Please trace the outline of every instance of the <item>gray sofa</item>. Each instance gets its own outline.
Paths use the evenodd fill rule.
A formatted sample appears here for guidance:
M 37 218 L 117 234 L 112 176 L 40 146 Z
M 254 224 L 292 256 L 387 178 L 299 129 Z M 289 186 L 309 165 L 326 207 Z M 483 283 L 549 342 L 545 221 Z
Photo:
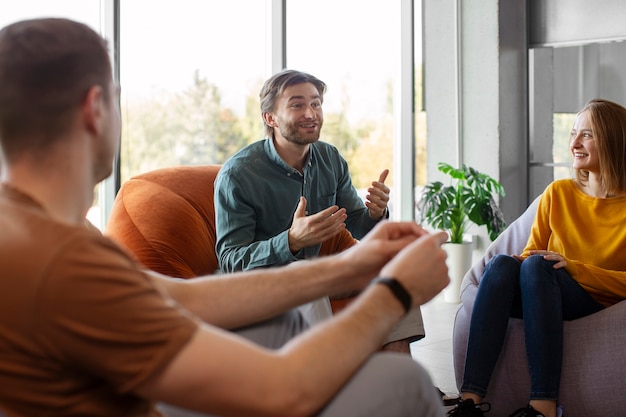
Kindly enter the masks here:
M 565 323 L 563 371 L 561 381 L 560 402 L 564 407 L 564 417 L 595 417 L 626 416 L 626 310 L 626 300 L 617 304 L 590 316 Z M 539 200 L 537 200 L 491 244 L 483 258 L 465 275 L 461 287 L 461 304 L 455 318 L 453 333 L 453 346 L 454 366 L 457 385 L 460 389 L 463 376 L 470 319 L 482 272 L 487 262 L 497 253 L 512 254 L 521 253 L 526 243 Z M 510 319 L 506 342 L 489 385 L 486 401 L 491 403 L 490 417 L 507 416 L 518 408 L 527 404 L 530 382 L 524 344 L 523 323 L 521 319 Z

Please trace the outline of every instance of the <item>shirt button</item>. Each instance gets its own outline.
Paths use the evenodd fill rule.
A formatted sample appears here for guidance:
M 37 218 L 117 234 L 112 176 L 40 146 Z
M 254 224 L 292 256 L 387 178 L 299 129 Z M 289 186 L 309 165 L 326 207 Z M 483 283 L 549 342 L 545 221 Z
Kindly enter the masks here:
M 308 215 L 310 213 L 307 211 L 305 211 L 305 215 Z

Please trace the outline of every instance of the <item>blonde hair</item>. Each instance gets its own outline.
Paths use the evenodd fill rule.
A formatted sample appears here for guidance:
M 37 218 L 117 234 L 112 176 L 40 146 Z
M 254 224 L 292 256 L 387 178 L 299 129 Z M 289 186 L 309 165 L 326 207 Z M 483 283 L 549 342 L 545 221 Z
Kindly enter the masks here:
M 588 112 L 599 159 L 601 181 L 607 193 L 614 195 L 626 195 L 626 108 L 616 103 L 602 99 L 592 99 L 577 113 Z M 589 177 L 589 171 L 581 169 L 575 169 L 576 180 L 583 184 L 587 182 Z

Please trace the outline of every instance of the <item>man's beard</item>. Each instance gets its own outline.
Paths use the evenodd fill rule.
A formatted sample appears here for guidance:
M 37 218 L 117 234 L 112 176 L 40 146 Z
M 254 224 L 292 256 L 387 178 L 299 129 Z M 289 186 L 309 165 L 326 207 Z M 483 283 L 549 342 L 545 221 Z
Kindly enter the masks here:
M 305 145 L 317 142 L 319 139 L 322 124 L 318 122 L 318 128 L 316 132 L 304 135 L 300 134 L 298 131 L 298 126 L 294 124 L 283 125 L 282 127 L 279 127 L 280 134 L 289 142 L 301 145 Z

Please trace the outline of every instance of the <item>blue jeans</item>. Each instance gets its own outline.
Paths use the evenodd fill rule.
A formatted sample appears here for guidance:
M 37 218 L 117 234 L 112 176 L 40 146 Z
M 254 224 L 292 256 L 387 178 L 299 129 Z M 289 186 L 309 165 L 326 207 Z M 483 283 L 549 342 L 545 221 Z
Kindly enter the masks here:
M 502 348 L 510 316 L 524 319 L 525 344 L 531 380 L 530 400 L 557 400 L 561 374 L 563 343 L 563 321 L 577 319 L 602 310 L 603 306 L 589 295 L 564 268 L 553 269 L 554 261 L 545 261 L 541 255 L 533 255 L 521 263 L 511 256 L 498 255 L 489 262 L 484 271 L 475 301 L 471 320 L 466 363 L 461 391 L 473 393 L 485 398 L 489 381 Z

